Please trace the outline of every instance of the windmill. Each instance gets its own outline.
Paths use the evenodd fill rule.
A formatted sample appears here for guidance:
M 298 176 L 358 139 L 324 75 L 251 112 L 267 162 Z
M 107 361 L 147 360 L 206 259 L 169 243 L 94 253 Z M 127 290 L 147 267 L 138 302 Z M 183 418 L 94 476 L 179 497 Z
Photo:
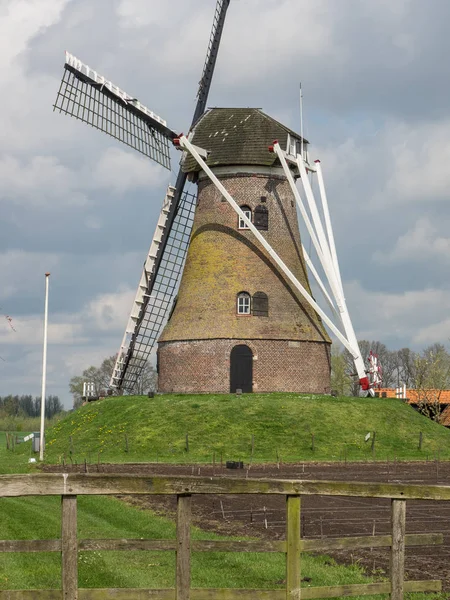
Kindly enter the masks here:
M 54 108 L 96 127 L 169 169 L 171 143 L 184 153 L 175 186 L 168 187 L 111 379 L 111 387 L 131 391 L 158 341 L 161 391 L 273 391 L 326 391 L 329 387 L 329 341 L 323 322 L 352 354 L 362 390 L 372 391 L 371 370 L 366 371 L 346 305 L 320 162 L 309 164 L 306 139 L 257 109 L 205 109 L 229 1 L 218 0 L 195 110 L 188 136 L 176 133 L 162 118 L 67 52 L 64 73 Z M 301 243 L 298 228 L 297 209 L 304 221 L 328 285 L 326 285 Z M 311 295 L 305 262 L 318 285 L 334 318 L 330 318 Z M 317 176 L 322 216 L 310 184 L 309 173 Z M 198 197 L 185 190 L 187 178 L 198 184 Z M 308 213 L 295 180 L 301 181 L 311 217 Z M 270 295 L 262 288 L 270 287 Z

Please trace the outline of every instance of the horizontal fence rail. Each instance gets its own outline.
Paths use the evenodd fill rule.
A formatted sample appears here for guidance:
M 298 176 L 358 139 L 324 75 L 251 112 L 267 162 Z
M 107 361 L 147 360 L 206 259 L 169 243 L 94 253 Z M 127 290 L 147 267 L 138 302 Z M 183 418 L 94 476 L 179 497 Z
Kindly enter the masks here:
M 200 494 L 256 494 L 341 496 L 420 500 L 450 500 L 450 486 L 413 484 L 350 482 L 315 480 L 263 479 L 239 479 L 214 477 L 176 476 L 155 476 L 117 475 L 81 473 L 69 474 L 56 473 L 50 474 L 15 475 L 0 475 L 0 497 L 6 497 L 50 495 L 122 495 L 145 494 L 155 495 Z
M 62 503 L 61 538 L 49 540 L 0 540 L 0 552 L 61 552 L 62 576 L 62 590 L 32 590 L 0 591 L 0 600 L 101 600 L 111 598 L 118 600 L 258 600 L 295 600 L 379 594 L 389 594 L 393 600 L 402 600 L 405 592 L 440 592 L 441 581 L 404 581 L 405 546 L 410 546 L 443 544 L 443 534 L 405 534 L 406 499 L 450 500 L 449 486 L 289 480 L 209 478 L 205 477 L 179 477 L 90 474 L 34 474 L 30 475 L 0 475 L 0 497 L 59 495 Z M 77 539 L 77 495 L 167 494 L 177 496 L 176 539 L 170 540 L 146 539 Z M 277 494 L 286 496 L 286 541 L 259 540 L 251 541 L 207 540 L 191 540 L 191 499 L 194 494 Z M 312 539 L 300 539 L 301 495 L 353 496 L 354 497 L 391 498 L 391 535 Z M 78 551 L 130 551 L 170 551 L 176 553 L 175 587 L 171 589 L 78 589 Z M 260 589 L 211 589 L 191 587 L 191 552 L 278 552 L 286 554 L 286 588 L 273 590 Z M 364 547 L 391 547 L 390 582 L 301 588 L 301 553 Z

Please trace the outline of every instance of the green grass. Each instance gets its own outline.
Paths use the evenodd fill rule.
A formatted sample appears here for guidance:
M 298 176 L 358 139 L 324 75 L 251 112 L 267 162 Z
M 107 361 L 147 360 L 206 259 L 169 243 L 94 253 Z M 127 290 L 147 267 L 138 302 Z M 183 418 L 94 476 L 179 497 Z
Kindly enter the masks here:
M 23 473 L 32 471 L 33 467 L 28 463 L 28 459 L 35 455 L 32 453 L 31 442 L 16 446 L 14 451 L 6 450 L 6 433 L 0 430 L 0 474 L 4 474 Z M 27 433 L 21 432 L 16 435 L 23 436 Z M 9 434 L 15 435 L 15 433 L 9 432 Z
M 96 462 L 151 462 L 192 463 L 211 462 L 214 452 L 216 460 L 240 460 L 258 462 L 275 462 L 279 456 L 283 462 L 310 461 L 339 461 L 346 456 L 348 460 L 372 460 L 371 441 L 365 443 L 364 438 L 368 432 L 376 432 L 375 459 L 424 460 L 438 452 L 442 459 L 450 459 L 450 431 L 422 416 L 400 400 L 371 398 L 334 398 L 322 395 L 274 394 L 241 395 L 161 395 L 151 399 L 144 397 L 114 397 L 89 404 L 70 414 L 47 431 L 46 461 L 57 463 L 66 460 Z M 418 450 L 420 431 L 423 435 L 422 451 Z M 189 452 L 186 451 L 186 433 L 189 437 Z M 252 435 L 254 440 L 254 454 L 251 458 Z M 27 452 L 27 448 L 18 448 L 17 452 Z M 314 434 L 314 452 L 311 446 Z M 128 441 L 128 453 L 126 449 L 126 436 Z
M 79 587 L 150 587 L 161 588 L 174 586 L 175 556 L 173 552 L 79 552 Z M 229 553 L 193 553 L 192 568 L 192 587 L 282 588 L 285 575 L 285 560 L 283 554 Z M 175 524 L 168 519 L 127 505 L 117 499 L 104 497 L 80 497 L 78 504 L 78 534 L 80 538 L 148 538 L 175 539 Z M 50 539 L 59 537 L 60 525 L 60 498 L 43 497 L 1 499 L 0 504 L 0 539 Z M 59 553 L 44 553 L 36 554 L 18 553 L 14 554 L 0 554 L 0 589 L 24 589 L 59 588 L 61 575 Z M 312 556 L 304 554 L 302 558 L 302 576 L 312 578 L 304 586 L 316 586 L 364 583 L 375 580 L 365 576 L 363 571 L 358 565 L 342 566 L 326 556 Z M 193 528 L 192 535 L 194 539 L 231 539 Z M 417 594 L 410 597 L 419 600 L 431 597 L 424 594 Z M 435 599 L 445 597 L 432 595 Z

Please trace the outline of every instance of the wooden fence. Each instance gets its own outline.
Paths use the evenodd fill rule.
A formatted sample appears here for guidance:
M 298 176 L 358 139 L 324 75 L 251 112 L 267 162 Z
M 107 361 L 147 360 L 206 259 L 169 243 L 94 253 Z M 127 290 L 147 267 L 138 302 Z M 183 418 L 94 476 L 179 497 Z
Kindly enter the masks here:
M 146 599 L 177 600 L 296 600 L 390 593 L 392 599 L 401 600 L 406 592 L 441 591 L 441 581 L 404 581 L 405 546 L 442 544 L 443 534 L 405 534 L 407 499 L 438 500 L 450 500 L 449 486 L 315 481 L 213 478 L 205 477 L 182 477 L 111 475 L 101 474 L 36 474 L 32 475 L 0 475 L 0 497 L 11 497 L 43 495 L 59 495 L 62 500 L 61 538 L 52 540 L 0 540 L 0 552 L 60 552 L 62 560 L 62 590 L 0 591 L 0 600 L 101 600 L 109 598 L 117 600 L 142 600 Z M 160 494 L 177 495 L 177 532 L 175 540 L 137 539 L 77 539 L 77 495 L 131 495 L 135 494 Z M 216 541 L 190 540 L 191 513 L 191 497 L 196 494 L 273 494 L 286 496 L 286 541 Z M 78 551 L 132 550 L 176 551 L 175 589 L 78 589 Z M 391 499 L 391 535 L 320 539 L 300 539 L 301 495 L 317 495 L 386 498 Z M 192 551 L 261 552 L 280 552 L 286 554 L 286 588 L 273 590 L 259 589 L 217 589 L 191 588 L 190 564 Z M 301 553 L 305 551 L 313 552 L 346 548 L 383 547 L 391 547 L 390 581 L 379 583 L 301 588 Z

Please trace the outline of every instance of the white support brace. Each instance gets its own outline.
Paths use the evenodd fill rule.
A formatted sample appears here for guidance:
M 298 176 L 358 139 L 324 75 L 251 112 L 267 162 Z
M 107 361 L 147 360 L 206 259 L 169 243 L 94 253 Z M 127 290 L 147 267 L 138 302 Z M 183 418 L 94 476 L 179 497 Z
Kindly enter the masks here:
M 358 346 L 354 347 L 334 324 L 328 316 L 315 301 L 287 266 L 245 214 L 233 198 L 207 165 L 187 138 L 183 135 L 176 140 L 177 145 L 190 153 L 200 166 L 204 172 L 239 216 L 246 224 L 248 228 L 255 236 L 274 261 L 297 289 L 310 306 L 314 309 L 334 334 L 349 351 L 356 360 L 360 355 Z

